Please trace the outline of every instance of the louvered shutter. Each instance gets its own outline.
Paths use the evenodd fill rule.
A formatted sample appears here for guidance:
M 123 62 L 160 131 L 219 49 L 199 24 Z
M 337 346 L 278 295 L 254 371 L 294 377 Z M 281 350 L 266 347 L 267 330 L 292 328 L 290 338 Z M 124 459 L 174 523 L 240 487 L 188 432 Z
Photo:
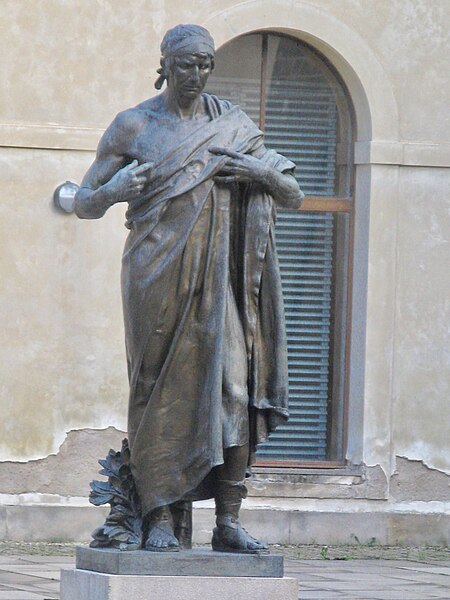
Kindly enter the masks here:
M 307 213 L 296 211 L 279 210 L 277 215 L 276 238 L 285 306 L 288 347 L 290 421 L 280 428 L 259 448 L 258 458 L 268 460 L 325 460 L 327 456 L 327 439 L 328 409 L 331 388 L 330 383 L 331 315 L 333 254 L 333 215 L 329 213 Z M 297 82 L 271 82 L 266 108 L 265 127 L 265 139 L 267 146 L 296 162 L 296 178 L 306 195 L 332 196 L 334 192 L 337 119 L 336 103 L 331 88 L 318 77 Z
M 330 385 L 331 306 L 332 300 L 334 219 L 332 213 L 309 213 L 296 211 L 278 210 L 276 236 L 286 314 L 291 418 L 287 424 L 279 428 L 258 450 L 258 459 L 265 460 L 313 461 L 327 459 L 327 434 Z M 336 102 L 329 84 L 320 73 L 313 73 L 298 82 L 288 81 L 271 81 L 266 101 L 265 132 L 266 145 L 287 157 L 297 164 L 296 177 L 306 195 L 333 196 L 335 187 L 335 164 L 337 117 Z M 207 90 L 240 105 L 257 124 L 259 119 L 260 80 L 214 77 Z
M 327 432 L 330 371 L 330 329 L 332 269 L 333 261 L 333 216 L 329 213 L 304 213 L 279 210 L 276 228 L 276 238 L 285 307 L 288 349 L 290 421 L 285 425 L 280 427 L 271 436 L 268 442 L 260 446 L 258 458 L 268 460 L 325 460 L 327 451 Z

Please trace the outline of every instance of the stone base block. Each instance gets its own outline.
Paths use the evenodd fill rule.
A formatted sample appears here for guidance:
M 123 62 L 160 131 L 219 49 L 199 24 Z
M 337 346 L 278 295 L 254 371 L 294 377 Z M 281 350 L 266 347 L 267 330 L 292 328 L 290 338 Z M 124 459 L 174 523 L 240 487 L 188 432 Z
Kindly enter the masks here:
M 189 600 L 267 600 L 298 600 L 298 581 L 293 578 L 241 577 L 162 576 L 144 576 L 103 574 L 79 569 L 71 569 L 61 571 L 61 600 L 123 600 L 127 598 L 135 600 L 146 600 L 153 598 L 160 600 L 172 600 L 176 599 Z
M 444 502 L 440 503 L 442 512 L 378 511 L 375 507 L 369 512 L 364 512 L 355 505 L 358 501 L 348 500 L 350 510 L 344 513 L 338 504 L 333 512 L 320 510 L 321 500 L 317 500 L 317 510 L 302 509 L 302 500 L 298 498 L 298 509 L 282 508 L 284 499 L 267 499 L 277 505 L 272 508 L 248 508 L 241 511 L 243 526 L 254 536 L 273 544 L 310 544 L 333 545 L 365 543 L 374 543 L 378 545 L 423 545 L 446 546 L 450 545 L 450 515 L 445 513 Z M 90 542 L 90 533 L 105 521 L 108 511 L 102 507 L 87 506 L 35 505 L 17 505 L 0 506 L 0 538 L 15 541 L 38 542 Z M 194 532 L 193 543 L 198 544 L 210 544 L 215 517 L 213 508 L 194 508 Z M 422 502 L 416 510 L 427 510 L 427 502 Z
M 124 551 L 112 549 L 100 549 L 81 547 L 77 547 L 76 558 L 76 568 L 83 570 L 118 575 L 192 576 L 229 577 L 283 577 L 283 559 L 282 555 L 260 554 L 240 554 L 216 552 L 206 548 L 196 548 L 189 550 L 174 552 Z

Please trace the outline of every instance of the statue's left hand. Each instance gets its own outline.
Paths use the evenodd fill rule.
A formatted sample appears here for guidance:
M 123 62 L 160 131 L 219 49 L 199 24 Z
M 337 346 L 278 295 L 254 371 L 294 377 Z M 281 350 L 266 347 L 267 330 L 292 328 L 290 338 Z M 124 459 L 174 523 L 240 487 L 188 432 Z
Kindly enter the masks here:
M 223 155 L 229 158 L 221 170 L 221 175 L 217 175 L 214 179 L 218 183 L 247 182 L 257 182 L 264 183 L 266 172 L 266 165 L 259 159 L 250 155 L 239 152 L 222 147 L 212 147 L 208 149 L 212 154 L 219 155 Z

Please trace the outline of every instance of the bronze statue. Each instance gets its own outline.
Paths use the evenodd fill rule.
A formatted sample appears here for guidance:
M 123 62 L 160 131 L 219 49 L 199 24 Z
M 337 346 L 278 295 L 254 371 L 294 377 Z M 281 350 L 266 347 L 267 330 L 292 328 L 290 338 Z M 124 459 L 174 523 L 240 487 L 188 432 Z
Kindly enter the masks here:
M 178 502 L 215 497 L 217 519 L 212 542 L 213 550 L 257 553 L 268 547 L 248 534 L 239 523 L 239 510 L 246 491 L 244 480 L 258 443 L 267 439 L 268 433 L 288 418 L 287 360 L 282 296 L 274 239 L 274 203 L 286 208 L 298 208 L 303 196 L 293 175 L 295 164 L 263 145 L 263 135 L 239 107 L 202 92 L 214 65 L 214 43 L 208 31 L 197 25 L 180 25 L 168 31 L 161 44 L 162 57 L 156 88 L 160 89 L 165 79 L 168 85 L 162 93 L 118 114 L 100 141 L 96 157 L 76 197 L 76 214 L 81 218 L 100 218 L 113 203 L 128 202 L 127 226 L 130 230 L 123 254 L 122 287 L 130 391 L 128 435 L 131 454 L 130 465 L 140 499 L 144 521 L 144 547 L 149 550 L 178 550 L 171 508 Z

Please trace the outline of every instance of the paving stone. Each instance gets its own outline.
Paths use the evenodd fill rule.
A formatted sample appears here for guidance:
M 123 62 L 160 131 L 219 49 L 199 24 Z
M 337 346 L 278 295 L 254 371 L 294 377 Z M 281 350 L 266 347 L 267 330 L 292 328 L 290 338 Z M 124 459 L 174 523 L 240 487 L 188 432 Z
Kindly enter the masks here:
M 321 585 L 327 588 L 333 586 L 337 589 L 364 589 L 365 586 L 369 589 L 375 588 L 394 589 L 400 586 L 408 585 L 413 582 L 406 580 L 380 577 L 380 576 L 375 577 L 367 576 L 361 577 L 353 576 L 352 578 L 346 577 L 339 577 L 337 576 L 332 579 L 322 580 Z M 299 578 L 303 583 L 303 578 Z
M 343 598 L 348 598 L 348 595 L 345 593 L 337 593 L 333 591 L 321 590 L 304 590 L 300 589 L 299 596 L 299 600 L 331 600 Z
M 26 574 L 12 572 L 10 571 L 8 572 L 0 572 L 0 583 L 5 584 L 17 583 L 19 580 L 22 585 L 26 585 L 28 584 L 32 585 L 34 583 L 39 582 L 39 577 Z
M 450 577 L 446 575 L 438 574 L 430 574 L 414 572 L 413 574 L 404 578 L 399 575 L 399 578 L 406 579 L 419 583 L 437 585 L 450 585 Z M 450 598 L 450 591 L 449 596 Z
M 410 590 L 395 589 L 397 590 L 388 590 L 368 591 L 364 592 L 364 596 L 358 595 L 347 595 L 347 598 L 355 598 L 367 600 L 433 600 L 440 597 L 436 596 L 423 595 L 423 593 Z M 446 597 L 442 596 L 439 598 L 444 598 L 448 600 L 448 592 Z
M 323 576 L 317 576 L 309 573 L 305 574 L 298 574 L 295 570 L 289 569 L 285 569 L 284 574 L 287 576 L 297 576 L 302 582 L 302 584 L 309 583 L 313 585 L 317 585 L 324 582 L 330 579 Z
M 27 555 L 25 556 L 21 556 L 20 558 L 28 563 L 49 564 L 55 563 L 60 564 L 65 566 L 74 564 L 75 560 L 74 556 L 53 556 L 31 555 Z
M 46 600 L 45 597 L 41 594 L 19 591 L 9 590 L 11 591 L 0 591 L 0 600 Z
M 441 574 L 446 576 L 450 576 L 450 566 L 421 566 L 423 565 L 417 566 L 412 566 L 406 565 L 408 566 L 402 566 L 401 568 L 408 571 L 420 572 L 430 574 Z
M 24 562 L 22 557 L 17 556 L 17 557 L 7 555 L 9 556 L 0 556 L 0 566 L 6 564 L 21 564 Z
M 367 600 L 450 600 L 450 564 L 447 560 L 430 563 L 423 562 L 376 560 L 327 561 L 323 560 L 298 560 L 287 558 L 285 562 L 285 574 L 289 577 L 296 577 L 300 584 L 300 600 L 328 599 Z M 55 556 L 48 557 L 32 555 L 16 556 L 0 556 L 0 579 L 0 600 L 30 600 L 59 599 L 59 582 L 50 578 L 55 575 L 59 576 L 59 569 L 74 566 L 73 557 Z
M 389 582 L 385 584 L 384 581 L 368 580 L 364 578 L 357 578 L 357 579 L 342 581 L 332 581 L 328 584 L 321 583 L 321 586 L 327 589 L 354 591 L 359 590 L 380 590 L 378 589 L 394 590 L 398 588 L 406 588 L 410 587 L 415 590 L 418 586 L 414 583 L 408 584 L 405 582 L 401 582 L 393 585 Z
M 31 566 L 15 565 L 10 566 L 6 568 L 4 566 L 0 566 L 0 581 L 3 572 L 7 572 L 14 573 L 21 575 L 26 575 L 38 577 L 44 579 L 59 579 L 60 572 L 61 568 L 57 568 L 53 565 L 40 565 L 36 564 Z M 64 564 L 64 569 L 66 566 Z

